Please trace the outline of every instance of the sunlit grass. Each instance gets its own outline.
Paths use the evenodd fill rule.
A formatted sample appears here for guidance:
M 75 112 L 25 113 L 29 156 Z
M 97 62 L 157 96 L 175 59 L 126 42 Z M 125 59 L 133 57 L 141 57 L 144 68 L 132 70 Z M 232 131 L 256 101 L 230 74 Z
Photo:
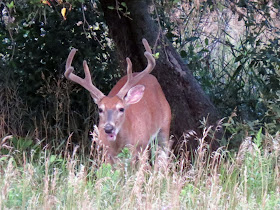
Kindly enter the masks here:
M 238 152 L 232 153 L 221 149 L 212 154 L 211 159 L 206 156 L 206 146 L 200 145 L 194 161 L 183 168 L 181 166 L 182 160 L 178 160 L 172 156 L 167 160 L 156 161 L 152 167 L 140 157 L 138 165 L 133 164 L 129 155 L 114 166 L 100 162 L 103 159 L 87 158 L 86 154 L 80 154 L 78 146 L 72 153 L 53 155 L 49 150 L 14 151 L 1 156 L 0 163 L 1 171 L 0 176 L 0 187 L 1 191 L 0 202 L 1 209 L 16 209 L 20 208 L 35 209 L 280 209 L 279 141 L 279 135 L 273 136 L 261 136 L 257 134 L 255 139 L 248 138 L 244 140 Z M 264 141 L 268 142 L 265 147 L 260 143 Z

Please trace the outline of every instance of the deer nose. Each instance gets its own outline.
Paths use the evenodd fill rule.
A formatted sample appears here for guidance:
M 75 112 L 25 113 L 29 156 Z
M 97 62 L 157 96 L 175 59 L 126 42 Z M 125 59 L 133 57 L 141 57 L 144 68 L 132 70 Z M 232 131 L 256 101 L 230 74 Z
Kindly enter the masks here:
M 105 132 L 105 133 L 110 134 L 111 134 L 114 128 L 113 125 L 109 124 L 106 124 L 104 128 Z

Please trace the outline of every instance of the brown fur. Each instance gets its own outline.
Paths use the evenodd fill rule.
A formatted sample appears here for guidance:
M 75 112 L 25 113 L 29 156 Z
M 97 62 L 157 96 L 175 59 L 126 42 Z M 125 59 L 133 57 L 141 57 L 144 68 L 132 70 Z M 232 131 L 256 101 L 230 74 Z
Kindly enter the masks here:
M 139 153 L 142 147 L 143 151 L 148 146 L 150 138 L 159 131 L 158 139 L 161 146 L 167 146 L 169 138 L 169 132 L 171 117 L 171 112 L 170 107 L 160 86 L 156 78 L 152 75 L 148 74 L 137 83 L 145 86 L 145 90 L 144 95 L 141 100 L 137 103 L 129 105 L 124 114 L 124 119 L 116 122 L 116 127 L 118 123 L 123 123 L 115 141 L 109 141 L 106 139 L 106 135 L 103 128 L 103 123 L 105 123 L 100 115 L 99 130 L 99 137 L 106 148 L 109 162 L 112 162 L 115 156 L 126 146 L 132 146 L 136 148 L 135 152 Z M 99 107 L 104 106 L 105 110 L 111 109 L 116 110 L 116 104 L 120 103 L 123 104 L 123 101 L 119 98 L 116 95 L 123 85 L 125 84 L 127 76 L 125 76 L 116 84 L 107 97 L 104 97 L 98 104 Z

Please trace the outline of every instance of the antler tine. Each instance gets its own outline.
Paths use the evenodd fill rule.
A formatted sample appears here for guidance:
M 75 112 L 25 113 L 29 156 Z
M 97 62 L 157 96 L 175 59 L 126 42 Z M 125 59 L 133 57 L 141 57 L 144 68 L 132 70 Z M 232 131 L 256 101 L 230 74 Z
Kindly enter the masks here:
M 128 81 L 130 81 L 132 77 L 132 63 L 130 59 L 130 58 L 127 57 L 126 59 L 127 63 L 127 73 Z
M 72 73 L 74 69 L 71 65 L 72 62 L 77 49 L 72 49 L 71 52 L 70 52 L 66 62 L 66 70 L 64 74 L 67 79 L 77 83 L 89 91 L 92 97 L 96 103 L 101 100 L 104 96 L 104 94 L 92 84 L 92 82 L 90 72 L 86 61 L 83 62 L 83 66 L 85 74 L 85 78 L 83 79 L 80 77 Z
M 70 52 L 67 59 L 66 64 L 66 69 L 65 73 L 66 79 L 67 77 L 71 72 L 70 73 L 68 69 L 71 67 L 71 64 L 73 60 L 74 56 L 78 50 L 74 48 L 70 51 Z
M 124 97 L 126 93 L 131 87 L 130 86 L 132 78 L 133 80 L 132 71 L 132 63 L 130 59 L 130 58 L 127 57 L 126 59 L 127 63 L 127 80 L 123 87 L 120 89 L 117 95 L 121 98 L 123 98 Z
M 154 68 L 156 63 L 154 57 L 153 57 L 151 49 L 146 39 L 142 39 L 142 42 L 144 46 L 146 51 L 144 54 L 148 61 L 148 65 L 147 66 L 144 70 L 133 77 L 132 74 L 132 66 L 131 62 L 129 58 L 126 59 L 128 64 L 127 69 L 128 78 L 126 83 L 125 84 L 120 90 L 117 95 L 121 98 L 125 98 L 124 97 L 130 88 L 135 85 L 147 74 L 149 74 Z
M 152 54 L 152 51 L 149 45 L 147 40 L 144 38 L 143 37 L 142 42 L 144 46 L 146 51 Z

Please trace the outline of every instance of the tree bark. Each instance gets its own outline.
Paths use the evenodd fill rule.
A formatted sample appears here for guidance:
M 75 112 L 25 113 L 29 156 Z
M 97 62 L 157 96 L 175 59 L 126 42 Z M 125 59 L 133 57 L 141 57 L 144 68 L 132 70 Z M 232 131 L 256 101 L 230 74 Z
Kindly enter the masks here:
M 112 7 L 117 8 L 116 4 L 119 3 L 115 0 L 101 0 L 101 6 L 104 13 L 105 20 L 109 28 L 110 34 L 116 45 L 116 50 L 122 69 L 126 69 L 125 57 L 130 57 L 133 64 L 133 72 L 143 70 L 147 62 L 144 56 L 144 48 L 141 41 L 143 37 L 147 39 L 154 52 L 159 52 L 159 57 L 156 61 L 156 66 L 152 73 L 155 75 L 160 83 L 172 110 L 171 134 L 173 134 L 177 140 L 181 138 L 182 134 L 187 131 L 194 130 L 200 136 L 202 133 L 199 127 L 201 125 L 200 121 L 203 117 L 208 118 L 208 125 L 216 125 L 218 118 L 218 113 L 216 109 L 193 76 L 189 68 L 183 62 L 183 61 L 172 45 L 162 33 L 160 28 L 156 21 L 152 19 L 149 13 L 149 6 L 147 0 L 123 0 L 120 2 L 125 2 L 130 13 L 127 17 L 123 12 L 125 10 L 112 9 Z M 187 146 L 196 147 L 196 141 L 191 140 Z M 216 142 L 212 148 L 217 147 Z

